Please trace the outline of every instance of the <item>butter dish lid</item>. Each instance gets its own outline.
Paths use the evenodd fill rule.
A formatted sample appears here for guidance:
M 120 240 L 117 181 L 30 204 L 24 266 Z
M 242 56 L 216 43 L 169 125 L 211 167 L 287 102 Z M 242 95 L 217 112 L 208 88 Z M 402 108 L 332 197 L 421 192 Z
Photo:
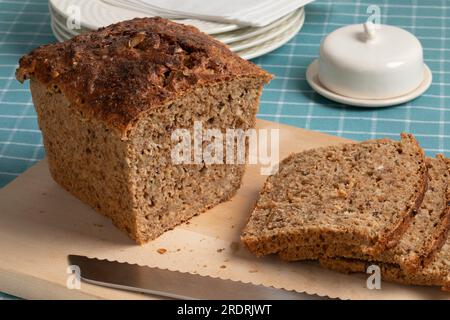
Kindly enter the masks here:
M 362 25 L 360 24 L 350 25 L 336 30 L 328 35 L 322 43 L 320 53 L 322 58 L 346 68 L 355 69 L 362 72 L 369 70 L 375 70 L 380 72 L 403 65 L 414 63 L 423 60 L 423 51 L 422 46 L 418 39 L 406 30 L 394 26 L 384 25 L 377 25 L 369 22 Z
M 378 25 L 368 22 L 364 24 L 355 24 L 340 28 L 327 35 L 321 44 L 317 70 L 317 77 L 323 87 L 335 94 L 354 99 L 375 100 L 384 100 L 396 98 L 406 95 L 410 96 L 416 90 L 420 87 L 423 94 L 423 82 L 431 80 L 431 75 L 426 75 L 429 70 L 424 64 L 423 57 L 423 49 L 419 40 L 411 33 L 398 27 L 386 25 Z

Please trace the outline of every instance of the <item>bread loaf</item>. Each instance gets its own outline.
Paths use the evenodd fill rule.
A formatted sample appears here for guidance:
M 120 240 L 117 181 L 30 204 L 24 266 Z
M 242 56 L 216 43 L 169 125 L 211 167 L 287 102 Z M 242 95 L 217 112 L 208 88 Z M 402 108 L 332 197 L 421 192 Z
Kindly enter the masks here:
M 208 164 L 204 162 L 191 164 L 173 164 L 171 151 L 177 142 L 170 138 L 175 129 L 185 129 L 191 132 L 195 121 L 201 122 L 204 129 L 213 128 L 223 132 L 229 128 L 247 129 L 254 127 L 262 86 L 271 79 L 271 75 L 234 54 L 223 44 L 189 26 L 177 24 L 161 18 L 144 18 L 123 22 L 75 37 L 67 42 L 43 46 L 22 58 L 16 76 L 19 81 L 31 79 L 30 87 L 44 141 L 50 171 L 55 181 L 75 196 L 112 220 L 117 227 L 125 231 L 138 243 L 145 243 L 186 220 L 232 197 L 241 184 L 244 165 Z

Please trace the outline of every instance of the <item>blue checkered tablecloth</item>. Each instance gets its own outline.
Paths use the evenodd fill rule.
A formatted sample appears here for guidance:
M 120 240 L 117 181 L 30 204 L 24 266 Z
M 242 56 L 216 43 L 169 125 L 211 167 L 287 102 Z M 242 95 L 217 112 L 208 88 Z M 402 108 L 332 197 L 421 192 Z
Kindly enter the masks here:
M 450 0 L 365 0 L 361 1 L 347 0 L 321 0 L 307 6 L 305 25 L 296 37 L 283 47 L 253 61 L 277 76 L 263 93 L 259 117 L 265 119 L 357 140 L 384 137 L 396 137 L 403 131 L 414 133 L 428 154 L 443 153 L 450 157 Z M 309 87 L 305 79 L 306 68 L 317 55 L 320 42 L 324 35 L 343 25 L 365 22 L 367 17 L 366 9 L 373 4 L 380 5 L 383 23 L 400 26 L 415 34 L 423 44 L 426 62 L 433 72 L 434 79 L 431 88 L 421 97 L 407 104 L 389 108 L 371 109 L 348 107 L 322 98 Z M 13 78 L 19 57 L 39 45 L 56 41 L 51 32 L 47 0 L 0 0 L 0 187 L 4 186 L 32 165 L 44 157 L 41 133 L 38 129 L 36 118 L 27 84 L 21 85 Z M 9 297 L 0 293 L 0 299 Z

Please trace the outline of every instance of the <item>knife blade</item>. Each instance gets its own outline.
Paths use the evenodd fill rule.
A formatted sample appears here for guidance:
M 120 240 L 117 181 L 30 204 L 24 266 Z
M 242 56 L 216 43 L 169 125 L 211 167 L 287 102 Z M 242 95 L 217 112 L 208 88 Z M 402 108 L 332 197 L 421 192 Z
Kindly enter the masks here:
M 255 285 L 238 281 L 228 280 L 195 274 L 181 272 L 113 261 L 99 259 L 76 255 L 68 255 L 69 264 L 78 266 L 81 272 L 80 277 L 83 281 L 96 285 L 172 298 L 179 299 L 232 300 L 259 300 L 272 299 L 277 300 L 310 299 L 320 299 L 320 297 L 259 285 Z

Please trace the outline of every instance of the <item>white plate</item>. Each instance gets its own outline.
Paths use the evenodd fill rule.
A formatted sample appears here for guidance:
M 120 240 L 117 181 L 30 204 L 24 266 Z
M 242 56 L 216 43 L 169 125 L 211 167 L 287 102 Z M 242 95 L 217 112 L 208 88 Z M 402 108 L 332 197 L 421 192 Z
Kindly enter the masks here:
M 318 59 L 316 59 L 309 66 L 306 73 L 306 79 L 310 86 L 318 93 L 324 97 L 343 104 L 362 107 L 384 107 L 396 105 L 408 102 L 420 96 L 428 89 L 432 82 L 432 74 L 427 65 L 424 65 L 424 79 L 421 85 L 416 89 L 408 94 L 393 98 L 380 100 L 370 99 L 357 99 L 344 96 L 334 93 L 323 86 L 318 79 Z
M 90 29 L 84 28 L 83 26 L 79 26 L 82 28 L 76 30 L 70 29 L 68 28 L 66 24 L 67 22 L 67 18 L 61 14 L 54 8 L 53 7 L 49 1 L 49 11 L 53 22 L 62 28 L 62 29 L 68 33 L 72 34 L 73 36 L 78 35 L 78 34 L 93 31 Z
M 138 10 L 154 16 L 156 15 L 172 19 L 197 19 L 217 22 L 229 24 L 237 24 L 242 26 L 263 27 L 273 23 L 288 14 L 304 6 L 314 0 L 258 0 L 254 1 L 248 0 L 228 0 L 224 6 L 224 1 L 219 1 L 191 0 L 187 1 L 153 0 L 149 1 L 141 0 L 100 0 L 113 6 L 117 6 L 127 8 L 131 10 Z
M 259 45 L 236 52 L 240 56 L 245 59 L 252 59 L 258 57 L 274 50 L 280 47 L 292 39 L 299 31 L 302 27 L 304 23 L 305 18 L 305 14 L 302 14 L 300 20 L 294 24 L 291 28 L 287 30 L 283 33 L 276 37 L 266 42 Z M 69 39 L 74 36 L 74 34 L 70 34 L 67 29 L 66 29 L 59 25 L 62 23 L 54 21 L 52 24 L 52 29 L 54 33 L 56 38 L 60 41 L 64 41 Z
M 244 40 L 254 37 L 267 32 L 273 28 L 278 27 L 293 16 L 298 14 L 300 10 L 301 12 L 305 9 L 301 8 L 285 16 L 273 23 L 267 26 L 258 28 L 252 27 L 248 27 L 233 31 L 218 34 L 214 35 L 216 39 L 226 44 Z
M 232 51 L 240 51 L 260 45 L 269 41 L 277 37 L 293 27 L 298 26 L 301 20 L 304 19 L 304 12 L 299 12 L 287 20 L 282 24 L 277 27 L 273 28 L 269 30 L 265 33 L 259 35 L 245 40 L 234 42 L 228 45 Z
M 52 19 L 51 23 L 51 27 L 53 34 L 55 37 L 59 42 L 63 42 L 69 39 L 64 36 L 59 32 L 58 28 Z
M 147 17 L 150 15 L 141 12 L 109 5 L 101 1 L 95 0 L 49 0 L 50 4 L 57 13 L 65 19 L 68 15 L 68 8 L 72 6 L 75 8 L 79 8 L 82 27 L 92 30 L 125 20 L 129 20 L 138 17 Z M 241 27 L 233 24 L 227 24 L 191 19 L 178 19 L 173 21 L 180 23 L 192 25 L 204 32 L 210 34 L 214 34 L 226 32 L 239 29 Z
M 51 18 L 52 24 L 53 24 L 59 28 L 57 29 L 61 32 L 64 32 L 64 34 L 67 34 L 71 36 L 71 37 L 76 36 L 82 33 L 90 32 L 91 31 L 76 29 L 69 29 L 64 22 L 63 22 L 56 17 L 57 16 L 52 15 Z
M 214 35 L 216 39 L 226 44 L 228 44 L 249 39 L 265 33 L 265 36 L 255 40 L 255 43 L 243 43 L 244 47 L 238 48 L 234 48 L 235 51 L 253 46 L 269 40 L 274 37 L 275 37 L 286 29 L 290 27 L 289 23 L 293 23 L 295 18 L 304 14 L 304 9 L 302 7 L 296 11 L 283 17 L 283 18 L 268 26 L 260 28 L 255 28 L 251 27 Z M 50 5 L 49 8 L 54 23 L 58 25 L 60 30 L 63 30 L 73 36 L 78 35 L 78 34 L 91 31 L 91 30 L 83 28 L 76 30 L 68 29 L 66 25 L 66 18 L 64 17 Z M 267 33 L 274 32 L 271 36 Z
M 299 21 L 299 22 L 283 33 L 276 37 L 260 45 L 246 49 L 241 51 L 237 51 L 236 54 L 240 55 L 243 58 L 249 60 L 261 56 L 270 52 L 282 46 L 288 42 L 297 35 L 297 34 L 301 29 L 304 23 L 305 19 L 305 15 L 303 15 Z
M 155 0 L 148 1 L 142 0 L 101 0 L 112 5 L 126 7 L 132 10 L 138 9 L 151 15 L 157 15 L 177 19 L 188 18 L 227 23 L 259 27 L 265 26 L 272 23 L 287 14 L 310 2 L 312 0 L 279 0 L 275 1 L 271 0 L 237 0 L 219 1 L 191 0 L 187 1 Z

